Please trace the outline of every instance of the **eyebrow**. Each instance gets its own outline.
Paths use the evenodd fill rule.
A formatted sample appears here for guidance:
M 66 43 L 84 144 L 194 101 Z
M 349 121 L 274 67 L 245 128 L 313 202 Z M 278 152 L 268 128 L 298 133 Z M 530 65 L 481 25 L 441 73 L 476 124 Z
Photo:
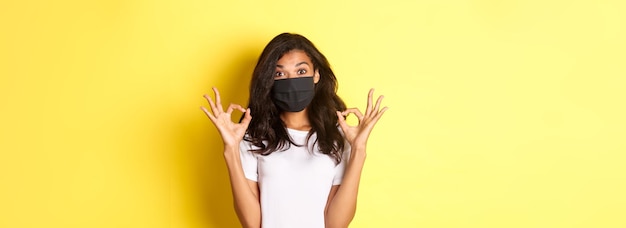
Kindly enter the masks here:
M 302 62 L 298 63 L 294 66 L 297 67 L 304 64 L 309 65 L 307 62 Z M 277 64 L 276 66 L 279 68 L 283 68 L 285 66 Z

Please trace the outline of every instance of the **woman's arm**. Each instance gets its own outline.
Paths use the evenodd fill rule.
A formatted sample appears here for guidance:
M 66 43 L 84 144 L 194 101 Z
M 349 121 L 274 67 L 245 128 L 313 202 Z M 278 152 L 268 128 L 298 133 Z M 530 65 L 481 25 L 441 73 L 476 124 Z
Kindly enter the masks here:
M 215 95 L 215 103 L 208 95 L 204 95 L 210 106 L 211 111 L 204 107 L 200 107 L 218 130 L 224 143 L 224 155 L 229 174 L 235 209 L 242 226 L 248 228 L 259 228 L 261 225 L 261 220 L 260 203 L 258 195 L 259 190 L 256 182 L 246 179 L 244 175 L 240 155 L 239 145 L 244 136 L 251 119 L 250 109 L 245 109 L 236 104 L 231 104 L 225 112 L 222 107 L 219 92 L 216 88 L 213 88 Z M 234 110 L 238 110 L 245 113 L 244 117 L 240 123 L 234 123 L 231 119 L 231 115 Z
M 338 122 L 344 133 L 344 136 L 351 146 L 350 158 L 348 159 L 341 186 L 332 186 L 325 213 L 325 223 L 327 228 L 340 228 L 347 227 L 355 215 L 359 183 L 366 156 L 366 148 L 367 140 L 374 126 L 383 114 L 389 108 L 385 107 L 380 110 L 380 104 L 384 96 L 378 98 L 375 106 L 373 106 L 372 98 L 374 89 L 370 89 L 368 96 L 367 107 L 364 115 L 356 108 L 348 109 L 342 112 L 337 111 Z M 359 120 L 358 126 L 350 126 L 345 122 L 345 116 L 351 113 L 355 114 Z
M 261 216 L 259 196 L 259 192 L 257 182 L 249 180 L 245 178 L 239 153 L 239 147 L 234 148 L 225 147 L 224 155 L 226 162 L 229 174 L 235 209 L 238 216 L 239 220 L 243 227 L 248 228 L 257 228 L 261 226 Z
M 327 205 L 327 209 L 325 212 L 325 222 L 326 228 L 338 228 L 347 227 L 354 217 L 356 210 L 357 197 L 361 174 L 365 159 L 365 149 L 352 148 L 351 155 L 346 167 L 341 185 L 332 186 Z

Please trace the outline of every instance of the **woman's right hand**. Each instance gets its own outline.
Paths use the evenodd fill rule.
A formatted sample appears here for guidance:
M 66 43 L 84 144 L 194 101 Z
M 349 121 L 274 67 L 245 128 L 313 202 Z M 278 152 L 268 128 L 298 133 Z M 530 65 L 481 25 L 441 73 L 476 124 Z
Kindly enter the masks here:
M 212 122 L 218 130 L 222 138 L 225 148 L 233 148 L 239 145 L 245 134 L 248 126 L 252 118 L 250 114 L 250 109 L 245 109 L 241 106 L 237 104 L 230 104 L 226 111 L 223 110 L 218 89 L 213 86 L 213 90 L 215 94 L 215 103 L 211 97 L 205 94 L 204 96 L 210 105 L 211 111 L 204 107 L 201 108 Z M 245 115 L 241 123 L 234 123 L 231 118 L 231 114 L 236 109 L 245 113 Z

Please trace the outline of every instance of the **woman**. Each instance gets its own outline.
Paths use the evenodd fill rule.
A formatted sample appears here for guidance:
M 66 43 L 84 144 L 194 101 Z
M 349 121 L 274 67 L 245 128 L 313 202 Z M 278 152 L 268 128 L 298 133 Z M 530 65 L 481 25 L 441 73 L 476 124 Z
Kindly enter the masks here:
M 224 155 L 228 169 L 236 212 L 243 227 L 263 227 L 267 228 L 284 227 L 347 227 L 355 215 L 358 188 L 366 154 L 366 143 L 372 128 L 388 108 L 379 108 L 383 97 L 379 97 L 374 105 L 372 100 L 373 89 L 369 91 L 366 111 L 363 115 L 357 108 L 346 109 L 344 102 L 336 95 L 337 81 L 325 56 L 306 38 L 297 34 L 283 33 L 272 39 L 263 51 L 254 70 L 250 87 L 249 107 L 245 109 L 240 105 L 232 104 L 224 111 L 218 90 L 214 88 L 215 100 L 204 94 L 212 110 L 201 108 L 217 128 L 224 142 Z M 359 120 L 358 125 L 350 127 L 344 119 L 348 114 L 355 114 Z M 231 121 L 231 115 L 234 110 L 245 112 L 238 124 Z

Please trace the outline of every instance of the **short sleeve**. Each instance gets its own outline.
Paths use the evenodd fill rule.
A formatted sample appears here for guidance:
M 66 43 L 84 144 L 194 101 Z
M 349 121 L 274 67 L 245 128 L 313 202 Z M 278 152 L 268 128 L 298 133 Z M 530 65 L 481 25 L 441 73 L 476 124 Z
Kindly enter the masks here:
M 258 172 L 257 165 L 258 167 L 257 155 L 250 151 L 250 149 L 252 149 L 250 142 L 248 142 L 244 140 L 242 140 L 240 144 L 240 158 L 244 175 L 247 179 L 254 181 L 258 181 Z
M 343 179 L 344 174 L 346 165 L 347 161 L 348 162 L 350 155 L 351 148 L 348 142 L 345 142 L 344 151 L 342 155 L 342 159 L 340 163 L 335 167 L 335 174 L 333 180 L 333 185 L 340 185 Z

